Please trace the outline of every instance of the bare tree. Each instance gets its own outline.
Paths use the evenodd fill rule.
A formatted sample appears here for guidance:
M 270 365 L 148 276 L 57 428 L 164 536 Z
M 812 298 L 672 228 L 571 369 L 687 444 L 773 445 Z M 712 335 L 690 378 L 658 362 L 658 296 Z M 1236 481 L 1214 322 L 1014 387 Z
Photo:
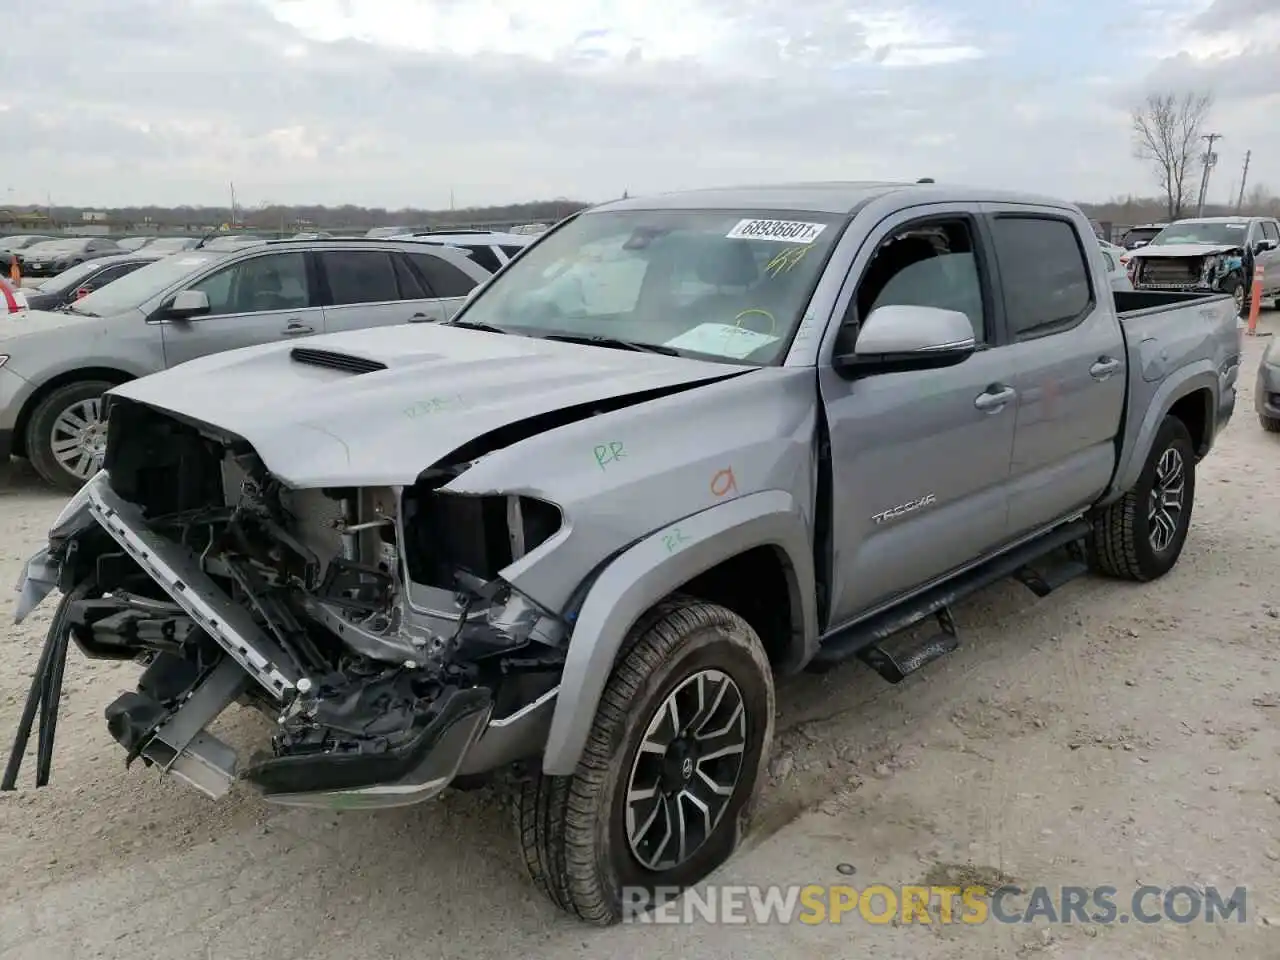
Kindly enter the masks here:
M 1132 127 L 1134 138 L 1135 156 L 1151 163 L 1158 183 L 1165 196 L 1168 217 L 1172 220 L 1181 216 L 1183 207 L 1190 202 L 1193 188 L 1192 168 L 1198 158 L 1202 128 L 1214 101 L 1211 93 L 1186 92 L 1180 95 L 1176 93 L 1150 94 L 1143 103 L 1132 111 Z

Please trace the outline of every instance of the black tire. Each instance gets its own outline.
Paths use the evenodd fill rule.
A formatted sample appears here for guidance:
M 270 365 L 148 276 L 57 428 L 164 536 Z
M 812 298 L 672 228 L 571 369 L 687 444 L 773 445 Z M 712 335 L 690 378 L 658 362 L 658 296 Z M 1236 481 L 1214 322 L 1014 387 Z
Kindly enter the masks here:
M 1165 419 L 1157 433 L 1148 458 L 1136 483 L 1124 496 L 1106 508 L 1095 511 L 1087 547 L 1090 565 L 1097 572 L 1116 578 L 1145 582 L 1161 577 L 1175 565 L 1181 553 L 1190 525 L 1195 493 L 1195 454 L 1190 434 L 1183 421 L 1169 415 Z M 1180 458 L 1183 478 L 1180 507 L 1173 521 L 1173 531 L 1166 544 L 1158 549 L 1152 538 L 1153 530 L 1161 525 L 1151 523 L 1151 503 L 1162 461 L 1168 455 Z
M 1247 294 L 1243 280 L 1239 275 L 1234 275 L 1227 280 L 1222 292 L 1229 294 L 1236 300 L 1237 316 L 1243 317 L 1247 316 L 1248 310 Z
M 1271 433 L 1280 433 L 1280 418 L 1269 417 L 1263 414 L 1259 414 L 1259 420 L 1264 431 Z
M 104 381 L 89 380 L 70 383 L 56 388 L 39 401 L 28 422 L 26 434 L 26 449 L 28 458 L 41 477 L 59 489 L 72 493 L 80 488 L 88 477 L 77 476 L 62 464 L 54 453 L 52 435 L 55 423 L 62 414 L 78 405 L 100 397 L 116 384 Z
M 517 824 L 526 865 L 535 884 L 561 909 L 591 924 L 609 926 L 624 919 L 624 890 L 682 889 L 699 881 L 732 855 L 748 823 L 773 741 L 775 702 L 772 670 L 758 635 L 741 617 L 718 605 L 690 599 L 673 599 L 659 604 L 635 625 L 600 700 L 593 729 L 574 775 L 563 778 L 538 774 L 521 786 L 516 805 Z M 746 734 L 736 781 L 722 814 L 705 839 L 684 861 L 662 871 L 649 869 L 638 859 L 627 836 L 625 805 L 636 759 L 649 727 L 676 688 L 708 669 L 730 677 L 742 699 Z

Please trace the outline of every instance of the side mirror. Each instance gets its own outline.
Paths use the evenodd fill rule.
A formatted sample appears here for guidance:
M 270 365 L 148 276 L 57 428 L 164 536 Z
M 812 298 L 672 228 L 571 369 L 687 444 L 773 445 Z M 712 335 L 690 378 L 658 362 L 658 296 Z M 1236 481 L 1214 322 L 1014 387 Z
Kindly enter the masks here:
M 1264 238 L 1257 243 L 1256 250 L 1258 252 L 1270 251 L 1277 248 L 1279 242 L 1268 238 Z
M 833 366 L 839 372 L 855 376 L 877 373 L 938 369 L 958 364 L 973 354 L 977 347 L 971 322 L 965 313 L 935 307 L 911 305 L 888 305 L 874 309 L 862 324 L 852 353 L 833 357 Z
M 185 320 L 208 314 L 211 308 L 207 294 L 203 291 L 193 290 L 184 290 L 175 295 L 165 312 L 169 318 L 177 320 Z

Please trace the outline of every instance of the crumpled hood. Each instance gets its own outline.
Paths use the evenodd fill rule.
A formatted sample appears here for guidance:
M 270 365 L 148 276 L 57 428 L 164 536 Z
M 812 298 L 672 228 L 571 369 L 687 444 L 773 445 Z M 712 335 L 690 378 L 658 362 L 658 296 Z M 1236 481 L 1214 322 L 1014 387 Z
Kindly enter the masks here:
M 1237 245 L 1227 244 L 1190 243 L 1146 246 L 1130 251 L 1130 258 L 1181 257 L 1201 257 L 1209 255 L 1240 251 L 1241 247 Z
M 49 331 L 64 327 L 69 327 L 100 322 L 100 318 L 67 312 L 31 309 L 24 313 L 0 315 L 0 342 L 14 339 L 29 333 Z
M 296 488 L 412 484 L 422 471 L 472 439 L 509 424 L 568 407 L 653 390 L 725 378 L 743 372 L 742 366 L 482 332 L 433 324 L 373 328 L 231 351 L 196 360 L 115 388 L 111 393 L 212 426 L 249 441 L 273 475 Z M 358 374 L 296 361 L 291 351 L 302 348 L 384 363 L 388 369 Z M 604 444 L 618 438 L 601 435 Z

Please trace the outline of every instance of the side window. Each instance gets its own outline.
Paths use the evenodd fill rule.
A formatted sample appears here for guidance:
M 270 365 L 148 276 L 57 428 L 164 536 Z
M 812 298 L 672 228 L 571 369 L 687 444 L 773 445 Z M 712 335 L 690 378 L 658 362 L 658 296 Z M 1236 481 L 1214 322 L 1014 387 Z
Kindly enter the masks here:
M 489 245 L 480 244 L 472 245 L 468 244 L 464 247 L 470 254 L 472 260 L 491 272 L 495 272 L 502 266 L 502 262 L 494 251 Z
M 1105 266 L 1108 273 L 1114 272 L 1117 268 L 1116 263 L 1110 251 L 1101 250 Z
M 523 246 L 511 245 L 501 245 L 500 249 L 506 254 L 508 258 L 513 258 L 525 248 Z
M 318 253 L 333 305 L 341 305 L 395 301 L 401 299 L 391 255 L 384 251 L 355 251 L 333 250 Z
M 1069 221 L 1047 217 L 1027 216 L 995 217 L 992 223 L 995 251 L 999 263 L 1005 303 L 1012 337 L 1019 339 L 1058 331 L 1081 320 L 1093 303 L 1088 264 L 1076 230 Z
M 862 277 L 854 303 L 859 320 L 879 307 L 889 305 L 931 306 L 961 312 L 970 318 L 977 343 L 985 342 L 988 334 L 981 282 L 970 223 L 964 220 L 946 220 L 914 225 L 891 236 L 881 243 Z
M 440 298 L 454 298 L 467 296 L 476 285 L 476 281 L 452 264 L 430 253 L 407 253 L 409 259 L 424 279 L 433 295 Z
M 408 263 L 403 254 L 395 253 L 392 257 L 400 299 L 407 300 L 427 299 L 431 297 L 430 293 Z
M 190 289 L 204 291 L 210 300 L 210 316 L 306 308 L 311 305 L 307 283 L 305 255 L 299 252 L 288 252 L 255 257 L 233 264 L 192 285 Z
M 1275 221 L 1262 221 L 1262 229 L 1265 238 L 1280 243 L 1280 228 L 1279 230 Z
M 88 280 L 84 285 L 90 289 L 97 289 L 137 268 L 138 264 L 121 264 L 109 267 L 99 272 Z

